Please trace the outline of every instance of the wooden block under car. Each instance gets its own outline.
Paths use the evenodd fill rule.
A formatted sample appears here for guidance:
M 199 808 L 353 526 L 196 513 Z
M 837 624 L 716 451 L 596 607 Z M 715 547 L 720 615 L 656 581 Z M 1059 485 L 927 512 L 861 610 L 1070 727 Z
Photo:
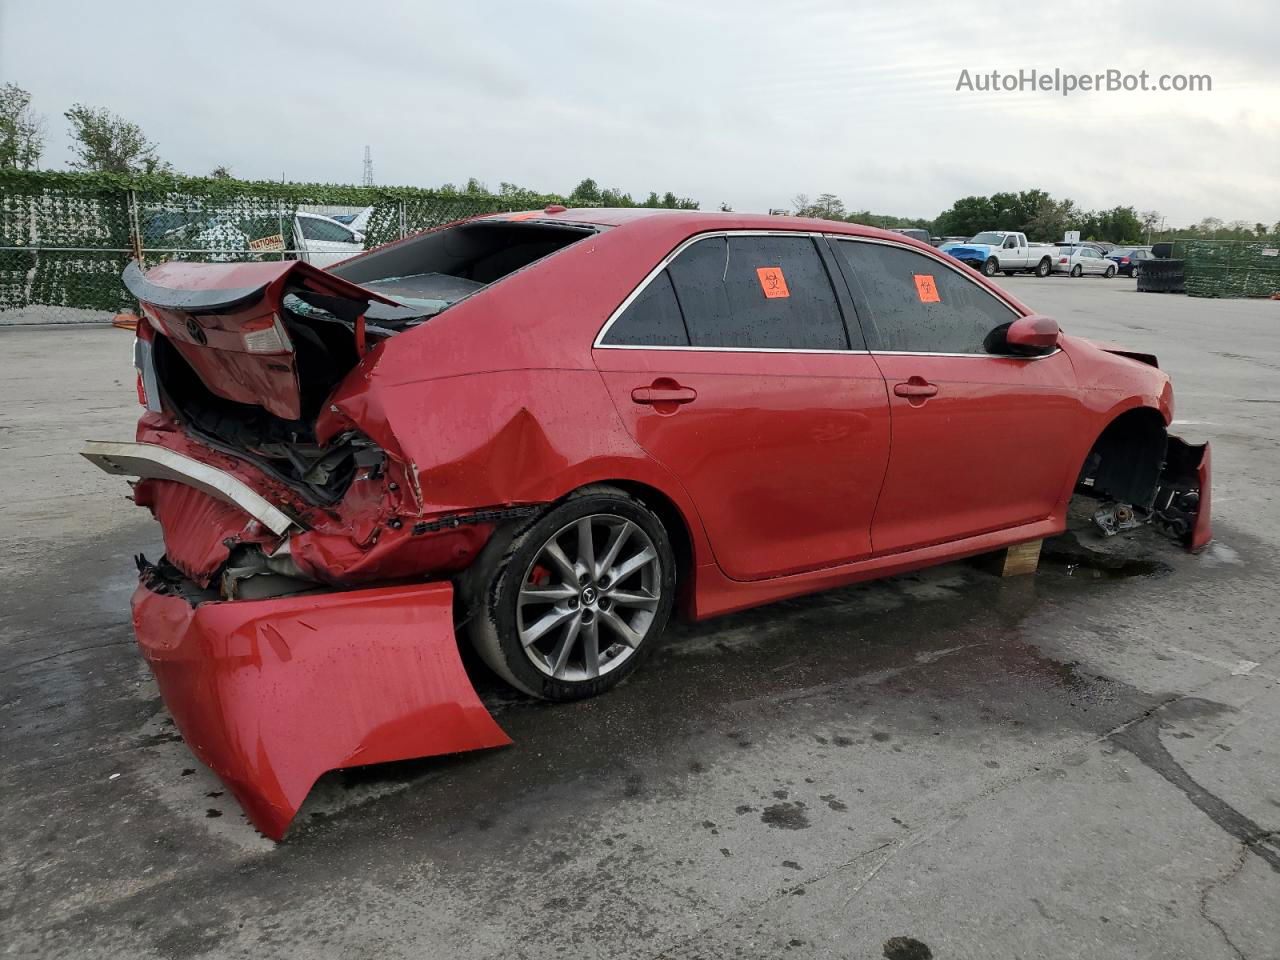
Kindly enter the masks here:
M 1001 577 L 1008 577 L 1035 573 L 1037 569 L 1043 540 L 1036 540 L 1015 545 L 988 555 L 983 560 L 988 560 L 990 569 Z

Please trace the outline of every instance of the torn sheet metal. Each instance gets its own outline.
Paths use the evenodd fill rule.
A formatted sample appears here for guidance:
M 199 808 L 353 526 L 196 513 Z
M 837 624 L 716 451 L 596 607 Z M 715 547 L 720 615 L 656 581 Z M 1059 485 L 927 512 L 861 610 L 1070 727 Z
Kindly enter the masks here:
M 1192 445 L 1175 436 L 1169 436 L 1165 463 L 1152 509 L 1153 520 L 1193 552 L 1200 550 L 1212 540 L 1211 517 L 1211 453 L 1209 444 Z
M 134 486 L 134 500 L 137 505 L 149 508 L 161 527 L 167 559 L 185 575 L 203 587 L 207 587 L 220 567 L 226 562 L 232 547 L 238 544 L 266 544 L 275 540 L 274 534 L 238 507 L 220 500 L 184 483 L 160 479 L 143 479 Z
M 166 593 L 149 567 L 132 600 L 134 628 L 143 654 L 156 678 L 165 702 L 191 751 L 217 774 L 238 799 L 252 823 L 268 837 L 280 841 L 318 776 L 333 769 L 507 745 L 511 742 L 479 700 L 462 666 L 453 630 L 451 584 L 444 582 L 248 601 L 192 603 L 182 596 Z

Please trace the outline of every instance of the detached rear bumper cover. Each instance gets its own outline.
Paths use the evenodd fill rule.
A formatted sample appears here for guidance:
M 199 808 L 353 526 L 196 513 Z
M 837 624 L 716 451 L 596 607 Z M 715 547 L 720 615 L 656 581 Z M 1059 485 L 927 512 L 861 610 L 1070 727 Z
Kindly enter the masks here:
M 224 781 L 259 831 L 280 841 L 317 777 L 332 769 L 501 746 L 511 743 L 480 702 L 460 662 L 452 625 L 452 586 L 446 582 L 425 584 L 252 601 L 207 602 L 193 608 L 185 599 L 138 586 L 132 601 L 134 627 L 143 654 L 158 681 L 162 696 L 190 749 Z

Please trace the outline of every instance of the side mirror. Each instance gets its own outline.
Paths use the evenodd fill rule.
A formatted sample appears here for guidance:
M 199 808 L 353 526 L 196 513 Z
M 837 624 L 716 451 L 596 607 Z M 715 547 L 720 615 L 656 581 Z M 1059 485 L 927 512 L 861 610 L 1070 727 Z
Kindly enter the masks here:
M 1011 346 L 1036 350 L 1051 349 L 1057 346 L 1060 340 L 1061 330 L 1056 320 L 1044 315 L 1035 314 L 1021 317 L 1011 323 L 1006 333 L 1006 343 Z
M 359 232 L 353 232 L 353 242 L 358 243 L 363 243 L 365 239 L 363 234 Z

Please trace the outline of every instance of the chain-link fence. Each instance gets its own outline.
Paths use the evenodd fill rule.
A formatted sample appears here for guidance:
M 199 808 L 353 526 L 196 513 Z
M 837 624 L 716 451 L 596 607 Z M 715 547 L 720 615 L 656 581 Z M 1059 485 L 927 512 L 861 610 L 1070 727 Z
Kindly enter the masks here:
M 225 262 L 300 258 L 325 267 L 364 250 L 435 226 L 476 215 L 540 206 L 560 198 L 518 194 L 499 196 L 421 190 L 313 184 L 276 184 L 194 178 L 112 176 L 0 170 L 0 324 L 99 321 L 133 305 L 119 278 L 127 262 L 135 256 L 148 264 L 174 259 L 202 262 Z

